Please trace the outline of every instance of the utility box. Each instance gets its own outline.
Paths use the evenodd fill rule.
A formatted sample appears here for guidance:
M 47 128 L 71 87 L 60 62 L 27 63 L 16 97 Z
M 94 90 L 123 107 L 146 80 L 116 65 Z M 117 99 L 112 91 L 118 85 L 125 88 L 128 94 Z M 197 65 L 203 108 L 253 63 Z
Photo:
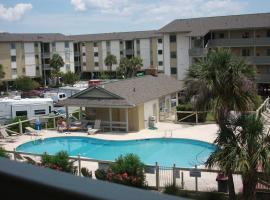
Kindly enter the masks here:
M 150 116 L 149 119 L 149 129 L 155 129 L 155 116 Z

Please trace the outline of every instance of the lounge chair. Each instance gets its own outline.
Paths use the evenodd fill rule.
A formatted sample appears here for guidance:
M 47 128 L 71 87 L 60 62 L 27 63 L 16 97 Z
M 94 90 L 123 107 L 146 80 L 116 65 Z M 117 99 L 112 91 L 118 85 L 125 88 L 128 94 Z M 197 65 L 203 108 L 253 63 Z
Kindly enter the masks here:
M 88 132 L 87 130 L 88 134 L 89 135 L 94 134 L 98 132 L 99 130 L 100 132 L 100 128 L 101 120 L 95 120 L 94 127 L 93 128 L 89 127 L 88 128 Z
M 27 127 L 25 128 L 27 132 L 26 133 L 26 134 L 31 135 L 41 135 L 36 131 L 38 130 L 36 130 L 31 127 Z
M 5 139 L 7 138 L 11 138 L 9 137 L 11 136 L 15 136 L 20 134 L 11 134 L 9 135 L 7 132 L 5 127 L 2 127 L 0 124 L 0 136 Z
M 41 164 L 32 158 L 28 156 L 22 156 L 21 154 L 17 153 L 15 153 L 15 156 L 16 160 L 20 161 L 21 162 L 26 162 L 30 164 L 37 165 Z

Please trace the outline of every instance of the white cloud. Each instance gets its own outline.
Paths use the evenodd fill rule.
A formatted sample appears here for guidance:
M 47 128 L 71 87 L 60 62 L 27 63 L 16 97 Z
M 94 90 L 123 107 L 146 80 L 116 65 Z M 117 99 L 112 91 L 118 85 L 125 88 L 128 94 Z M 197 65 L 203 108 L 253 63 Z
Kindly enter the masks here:
M 243 12 L 247 5 L 247 3 L 243 1 L 239 0 L 151 0 L 146 0 L 80 0 L 71 0 L 71 4 L 73 5 L 75 10 L 82 11 L 91 10 L 92 15 L 96 15 L 99 14 L 99 16 L 119 19 L 124 17 L 129 20 L 136 23 L 147 22 L 153 22 L 166 23 L 171 20 L 177 18 L 199 17 L 206 16 L 220 15 L 233 14 L 237 14 Z
M 10 7 L 6 8 L 3 4 L 0 4 L 0 20 L 14 21 L 19 20 L 20 20 L 27 11 L 32 9 L 32 4 L 26 3 L 18 3 L 20 4 L 16 4 L 14 7 Z

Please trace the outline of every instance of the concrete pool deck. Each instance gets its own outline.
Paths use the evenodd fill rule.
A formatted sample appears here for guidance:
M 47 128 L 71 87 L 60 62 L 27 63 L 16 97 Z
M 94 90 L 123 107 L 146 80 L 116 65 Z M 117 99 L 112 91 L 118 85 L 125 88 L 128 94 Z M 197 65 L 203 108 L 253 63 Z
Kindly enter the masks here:
M 54 130 L 41 130 L 41 136 L 35 136 L 23 135 L 12 137 L 5 139 L 0 139 L 0 146 L 4 147 L 6 150 L 13 151 L 17 147 L 22 144 L 29 141 L 38 139 L 42 138 L 61 137 L 66 137 L 79 136 L 95 138 L 99 139 L 116 140 L 132 140 L 136 139 L 157 138 L 177 138 L 190 139 L 213 143 L 213 142 L 217 135 L 218 127 L 216 124 L 194 125 L 188 125 L 169 123 L 157 123 L 157 129 L 153 130 L 145 129 L 138 132 L 122 133 L 116 132 L 112 132 L 100 133 L 93 135 L 88 135 L 84 132 L 70 132 L 67 134 L 63 133 L 59 133 Z M 198 179 L 198 185 L 200 191 L 208 191 L 217 190 L 217 184 L 216 179 L 217 173 L 205 172 L 201 172 L 201 178 Z M 189 171 L 182 171 L 184 178 L 184 188 L 190 190 L 195 190 L 194 178 L 189 176 Z M 92 172 L 99 168 L 97 162 L 82 161 L 80 166 L 88 168 Z M 240 192 L 242 189 L 242 185 L 241 176 L 237 175 L 234 175 L 234 179 L 236 192 Z M 156 178 L 154 174 L 147 174 L 146 179 L 149 186 L 154 186 Z M 164 186 L 167 184 L 165 180 L 169 180 L 171 176 L 170 172 L 166 172 L 160 179 L 161 180 L 160 185 Z M 34 159 L 39 160 L 40 158 L 36 156 L 33 156 Z M 181 181 L 180 178 L 176 180 L 179 185 Z M 199 168 L 204 168 L 204 166 L 199 166 Z M 76 161 L 74 165 L 77 165 Z

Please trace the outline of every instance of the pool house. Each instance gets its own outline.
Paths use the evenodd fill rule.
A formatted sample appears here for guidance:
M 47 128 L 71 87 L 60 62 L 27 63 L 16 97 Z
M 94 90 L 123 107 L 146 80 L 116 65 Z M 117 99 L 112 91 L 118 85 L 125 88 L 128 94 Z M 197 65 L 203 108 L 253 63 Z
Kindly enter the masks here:
M 172 113 L 178 103 L 178 94 L 183 87 L 183 83 L 169 76 L 162 74 L 156 75 L 146 75 L 142 77 L 138 77 L 124 80 L 113 81 L 108 83 L 92 86 L 76 94 L 61 102 L 61 105 L 65 106 L 68 114 L 69 107 L 79 107 L 81 111 L 85 108 L 86 120 L 92 123 L 97 119 L 101 120 L 101 127 L 103 131 L 124 131 L 128 132 L 133 131 L 139 131 L 148 127 L 149 123 L 149 119 L 155 120 L 155 122 L 160 122 L 160 113 Z

